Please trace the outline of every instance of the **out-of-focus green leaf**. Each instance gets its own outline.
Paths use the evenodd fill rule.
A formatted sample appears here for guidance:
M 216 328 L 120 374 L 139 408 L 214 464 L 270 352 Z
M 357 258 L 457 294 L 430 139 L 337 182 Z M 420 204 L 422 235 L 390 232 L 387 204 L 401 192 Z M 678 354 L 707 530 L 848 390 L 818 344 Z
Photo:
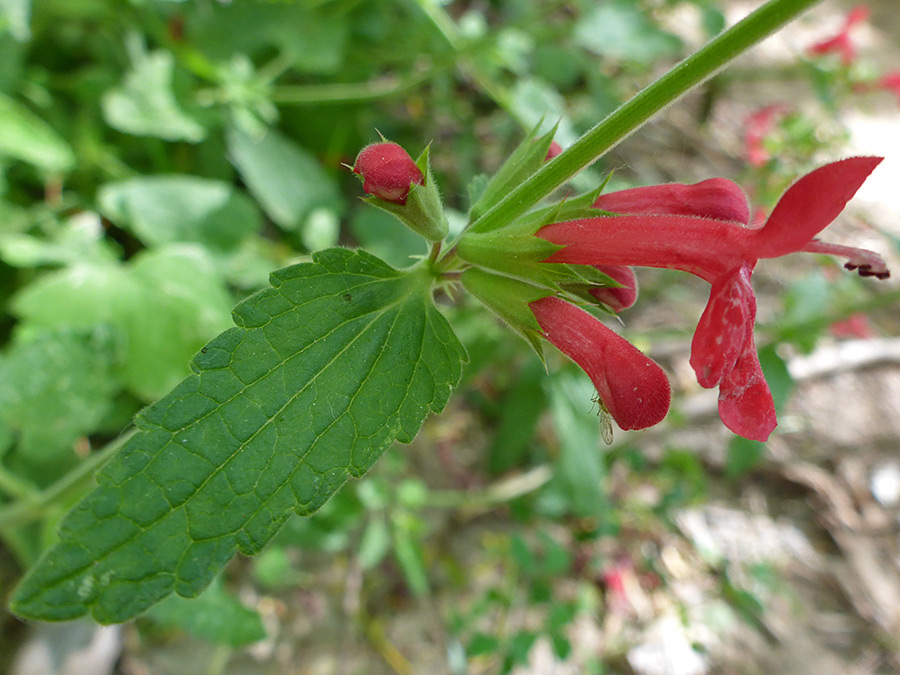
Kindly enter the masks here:
M 118 257 L 104 236 L 103 228 L 98 216 L 91 212 L 82 212 L 72 217 L 48 238 L 19 233 L 0 233 L 0 259 L 12 266 L 25 268 L 46 265 L 58 265 L 85 262 L 99 263 L 106 262 L 113 263 Z
M 152 608 L 148 614 L 149 618 L 164 625 L 178 627 L 196 636 L 217 643 L 237 647 L 265 639 L 266 633 L 258 613 L 244 606 L 223 588 L 221 581 L 213 584 L 198 596 L 192 599 L 170 596 Z
M 421 256 L 427 253 L 427 242 L 397 219 L 390 213 L 364 205 L 351 217 L 350 228 L 353 235 L 362 247 L 397 267 L 407 267 L 414 262 L 411 256 Z
M 509 470 L 518 463 L 532 438 L 539 418 L 547 400 L 542 385 L 546 375 L 541 363 L 535 359 L 530 359 L 511 388 L 504 394 L 493 441 L 489 452 L 488 461 L 491 471 L 496 474 Z
M 663 30 L 646 15 L 641 7 L 627 0 L 615 0 L 596 4 L 592 10 L 583 15 L 576 25 L 574 36 L 576 43 L 595 54 L 603 57 L 645 65 L 649 65 L 658 59 L 676 54 L 680 51 L 682 44 L 679 38 Z
M 494 636 L 479 632 L 477 632 L 472 637 L 466 647 L 466 652 L 469 657 L 475 657 L 495 653 L 499 646 L 499 640 Z
M 100 210 L 117 225 L 129 229 L 149 247 L 178 242 L 197 242 L 218 250 L 234 249 L 246 236 L 260 229 L 261 216 L 254 203 L 245 194 L 236 191 L 229 183 L 192 176 L 148 176 L 106 185 L 99 191 L 98 200 Z
M 711 37 L 719 34 L 726 27 L 726 18 L 720 9 L 714 6 L 706 6 L 701 9 L 701 23 L 707 35 Z
M 832 288 L 822 272 L 818 270 L 791 284 L 784 296 L 785 312 L 778 322 L 779 332 L 779 339 L 792 342 L 808 353 L 814 348 L 819 336 L 820 329 L 814 327 L 812 330 L 803 324 L 815 323 L 818 318 L 826 314 L 832 295 Z
M 113 375 L 114 337 L 109 327 L 102 327 L 86 330 L 61 329 L 36 332 L 28 339 L 16 340 L 8 351 L 0 356 L 0 416 L 7 427 L 19 436 L 17 455 L 30 467 L 35 467 L 49 479 L 56 477 L 75 460 L 74 445 L 76 440 L 94 431 L 112 406 L 112 399 L 119 385 Z
M 325 208 L 320 208 L 311 212 L 302 226 L 301 239 L 304 246 L 310 251 L 317 251 L 337 245 L 340 232 L 340 220 L 332 210 Z
M 29 40 L 31 35 L 30 28 L 31 0 L 0 0 L 0 33 L 7 30 L 15 39 L 23 42 Z
M 105 322 L 120 329 L 126 338 L 122 360 L 122 377 L 131 391 L 146 400 L 151 400 L 163 394 L 187 374 L 189 359 L 209 338 L 230 325 L 230 297 L 215 271 L 211 258 L 200 248 L 188 244 L 145 251 L 124 266 L 81 263 L 44 276 L 24 289 L 13 300 L 13 310 L 29 324 L 43 326 L 90 326 Z
M 555 484 L 548 485 L 547 490 L 566 500 L 567 509 L 579 516 L 595 516 L 604 511 L 607 505 L 602 490 L 602 480 L 604 475 L 603 456 L 600 446 L 600 421 L 587 410 L 596 394 L 592 383 L 582 372 L 573 370 L 563 370 L 548 380 L 550 405 L 555 430 L 560 442 L 560 454 L 557 461 Z
M 343 204 L 334 182 L 314 158 L 292 141 L 275 130 L 270 130 L 259 139 L 236 127 L 231 127 L 228 132 L 228 150 L 230 159 L 237 168 L 250 191 L 273 221 L 285 230 L 296 230 L 313 210 L 319 207 L 328 207 L 339 214 Z
M 206 137 L 206 129 L 183 110 L 176 98 L 173 89 L 174 56 L 169 52 L 162 50 L 146 54 L 136 50 L 134 62 L 122 85 L 106 93 L 101 101 L 104 119 L 113 127 L 123 132 L 141 136 L 154 136 L 171 141 L 199 142 Z
M 744 474 L 756 465 L 764 455 L 766 450 L 766 444 L 758 441 L 748 439 L 735 435 L 731 440 L 728 447 L 725 470 L 726 476 L 733 478 Z
M 390 551 L 391 541 L 390 531 L 384 519 L 380 517 L 376 517 L 369 522 L 360 541 L 357 556 L 361 570 L 366 571 L 376 568 Z
M 71 169 L 75 162 L 75 157 L 69 145 L 44 121 L 18 102 L 0 93 L 0 154 L 27 162 L 45 171 L 53 173 L 62 173 Z
M 795 385 L 785 362 L 777 353 L 777 344 L 771 344 L 759 350 L 759 359 L 766 380 L 771 392 L 776 410 L 781 411 Z
M 664 516 L 673 510 L 694 502 L 706 495 L 708 479 L 702 464 L 694 452 L 675 448 L 667 448 L 664 455 L 658 472 L 663 485 L 666 489 L 657 508 Z
M 238 53 L 254 54 L 278 51 L 289 58 L 293 69 L 305 73 L 328 74 L 339 72 L 343 62 L 348 33 L 346 11 L 331 12 L 324 3 L 292 2 L 261 2 L 257 0 L 234 0 L 215 6 L 215 11 L 200 10 L 190 13 L 187 18 L 187 31 L 192 40 L 199 45 L 208 57 L 223 61 Z
M 394 529 L 394 554 L 403 574 L 405 580 L 411 591 L 418 597 L 423 597 L 429 593 L 429 582 L 422 550 L 418 539 L 413 531 L 412 516 L 404 514 L 399 517 Z
M 277 545 L 271 545 L 253 560 L 252 576 L 265 589 L 278 590 L 296 582 L 298 574 L 294 569 L 288 552 L 285 547 Z
M 555 139 L 564 148 L 576 141 L 578 136 L 567 114 L 565 100 L 555 89 L 542 80 L 526 77 L 518 80 L 512 91 L 511 105 L 524 127 L 538 127 L 539 133 L 546 133 L 558 124 Z

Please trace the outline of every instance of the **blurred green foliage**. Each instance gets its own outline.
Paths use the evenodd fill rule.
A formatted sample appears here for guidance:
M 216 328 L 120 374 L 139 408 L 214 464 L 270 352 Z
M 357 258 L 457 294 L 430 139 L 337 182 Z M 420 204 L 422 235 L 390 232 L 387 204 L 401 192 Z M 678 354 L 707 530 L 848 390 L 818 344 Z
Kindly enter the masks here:
M 204 343 L 232 324 L 228 312 L 237 301 L 265 285 L 268 273 L 334 244 L 363 247 L 398 267 L 425 253 L 420 240 L 386 214 L 360 204 L 358 183 L 344 167 L 378 131 L 417 154 L 428 143 L 447 206 L 461 213 L 468 209 L 472 183 L 494 172 L 528 126 L 559 124 L 556 140 L 566 146 L 688 49 L 664 19 L 681 6 L 694 7 L 701 34 L 714 35 L 725 25 L 720 6 L 711 0 L 450 3 L 341 0 L 6 0 L 0 3 L 0 297 L 5 309 L 0 329 L 0 538 L 24 570 L 48 544 L 58 515 L 88 484 L 77 468 L 117 439 L 138 409 L 158 398 L 189 373 L 188 360 Z M 710 476 L 689 448 L 666 448 L 656 461 L 627 443 L 604 453 L 589 380 L 570 366 L 550 380 L 524 344 L 464 300 L 445 304 L 470 355 L 459 405 L 489 434 L 476 461 L 445 460 L 422 471 L 420 452 L 392 454 L 365 479 L 346 488 L 309 519 L 291 519 L 270 548 L 252 563 L 250 576 L 265 593 L 317 582 L 303 574 L 303 557 L 321 552 L 353 558 L 377 596 L 381 579 L 396 573 L 413 597 L 428 598 L 438 585 L 465 587 L 467 572 L 441 547 L 435 513 L 502 507 L 512 520 L 503 533 L 486 534 L 484 564 L 501 570 L 482 595 L 447 618 L 448 632 L 471 660 L 493 663 L 503 673 L 524 662 L 537 637 L 547 636 L 560 660 L 571 650 L 565 630 L 579 612 L 605 612 L 598 578 L 613 560 L 578 560 L 579 541 L 610 540 L 625 523 L 641 532 L 667 526 L 670 511 L 705 497 Z M 780 408 L 793 387 L 778 345 L 811 351 L 831 320 L 845 317 L 868 296 L 856 279 L 828 285 L 819 271 L 790 284 L 760 357 Z M 262 624 L 218 583 L 196 601 L 169 598 L 146 619 L 231 646 L 261 638 Z M 766 205 L 816 152 L 843 140 L 840 126 L 819 134 L 815 119 L 793 111 L 765 139 L 773 160 L 746 178 L 757 203 Z M 620 504 L 603 490 L 612 467 L 653 484 L 660 498 L 647 508 Z M 737 478 L 760 461 L 765 446 L 734 438 L 724 472 Z M 831 106 L 841 76 L 823 66 L 807 66 L 822 101 Z M 524 603 L 540 617 L 527 625 L 496 620 Z M 758 614 L 754 599 L 725 578 L 726 590 Z M 445 441 L 428 431 L 420 443 L 437 448 Z M 657 299 L 664 290 L 648 286 L 645 297 Z

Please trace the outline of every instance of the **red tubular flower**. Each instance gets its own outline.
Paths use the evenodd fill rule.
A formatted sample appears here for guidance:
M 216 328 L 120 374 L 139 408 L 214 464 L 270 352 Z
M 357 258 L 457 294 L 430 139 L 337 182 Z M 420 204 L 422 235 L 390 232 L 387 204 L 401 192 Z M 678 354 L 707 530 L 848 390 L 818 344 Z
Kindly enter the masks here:
M 893 92 L 896 96 L 900 104 L 900 70 L 896 70 L 888 73 L 880 78 L 877 84 L 878 88 Z
M 596 265 L 597 269 L 623 286 L 617 287 L 596 287 L 589 290 L 590 294 L 599 301 L 605 304 L 617 313 L 632 306 L 635 302 L 638 294 L 638 283 L 635 274 L 629 267 L 616 265 Z
M 721 178 L 713 178 L 692 185 L 672 184 L 634 188 L 600 195 L 592 205 L 596 208 L 617 213 L 695 216 L 730 221 L 748 222 L 749 216 L 749 208 L 746 197 L 740 187 L 731 181 Z
M 846 338 L 871 339 L 876 335 L 869 322 L 867 315 L 861 312 L 856 312 L 845 319 L 834 322 L 829 327 L 829 331 L 835 338 Z
M 831 244 L 813 238 L 838 215 L 882 158 L 857 157 L 826 165 L 801 178 L 786 191 L 762 227 L 751 228 L 746 198 L 737 185 L 721 178 L 692 185 L 675 184 L 627 190 L 602 196 L 596 203 L 599 208 L 625 214 L 555 223 L 543 227 L 536 236 L 565 247 L 547 258 L 547 262 L 600 265 L 646 266 L 685 270 L 712 283 L 710 297 L 692 342 L 691 363 L 702 387 L 720 387 L 719 410 L 723 422 L 735 433 L 757 440 L 766 440 L 776 422 L 772 399 L 760 369 L 752 334 L 756 301 L 749 281 L 757 261 L 801 251 L 831 254 L 849 259 L 844 267 L 858 270 L 862 276 L 889 277 L 889 273 L 881 257 L 870 251 Z
M 643 429 L 659 423 L 667 413 L 671 398 L 671 391 L 667 377 L 659 365 L 591 315 L 566 301 L 553 297 L 545 297 L 529 304 L 545 338 L 577 363 L 591 378 L 601 400 L 619 426 L 624 430 Z
M 850 38 L 850 32 L 854 26 L 867 20 L 869 16 L 869 8 L 863 4 L 855 7 L 849 12 L 839 33 L 833 37 L 814 43 L 807 51 L 812 55 L 820 55 L 834 52 L 840 54 L 843 63 L 848 66 L 853 62 L 856 56 L 856 49 Z
M 385 142 L 368 145 L 357 156 L 353 171 L 364 178 L 363 188 L 365 192 L 390 203 L 405 205 L 412 184 L 423 184 L 423 174 L 408 153 L 398 144 Z
M 745 124 L 744 145 L 747 162 L 754 167 L 764 166 L 770 158 L 768 150 L 764 146 L 765 137 L 774 129 L 775 120 L 787 110 L 786 106 L 779 104 L 773 104 L 759 109 L 747 117 Z

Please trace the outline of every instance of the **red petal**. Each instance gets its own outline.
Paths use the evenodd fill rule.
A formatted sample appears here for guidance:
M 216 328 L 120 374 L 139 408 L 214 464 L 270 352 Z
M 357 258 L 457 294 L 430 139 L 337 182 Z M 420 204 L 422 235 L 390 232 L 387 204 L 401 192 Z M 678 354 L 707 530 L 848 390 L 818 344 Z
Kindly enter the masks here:
M 617 265 L 596 265 L 597 269 L 622 285 L 621 287 L 601 287 L 593 288 L 589 291 L 596 299 L 610 307 L 613 311 L 617 313 L 632 306 L 635 302 L 638 294 L 638 284 L 635 274 L 629 267 Z
M 618 265 L 666 268 L 686 271 L 711 282 L 723 274 L 748 261 L 747 251 L 756 232 L 732 222 L 676 215 L 624 215 L 568 221 L 547 225 L 537 232 L 537 236 L 565 247 L 548 257 L 545 262 L 597 265 Z
M 869 175 L 883 159 L 878 157 L 855 157 L 828 164 L 802 177 L 789 188 L 781 198 L 763 228 L 757 231 L 752 244 L 752 251 L 757 258 L 777 257 L 801 250 L 817 234 L 833 221 L 841 212 Z
M 759 362 L 754 341 L 751 336 L 745 343 L 745 347 L 734 368 L 723 380 L 720 386 L 718 409 L 721 420 L 729 430 L 750 440 L 765 441 L 777 425 L 774 403 Z
M 857 5 L 848 14 L 845 20 L 845 27 L 849 29 L 856 25 L 865 21 L 870 17 L 870 11 L 867 5 Z
M 756 306 L 755 298 L 750 281 L 752 267 L 746 264 L 715 280 L 712 285 L 708 302 L 693 337 L 690 362 L 701 386 L 708 388 L 718 385 L 734 367 L 752 333 L 755 318 Z
M 636 214 L 684 215 L 723 220 L 737 221 L 745 224 L 749 222 L 749 207 L 746 197 L 740 187 L 732 181 L 722 178 L 714 178 L 694 184 L 680 184 L 676 183 L 635 188 L 601 195 L 594 203 L 594 207 L 615 213 Z
M 671 398 L 669 382 L 660 366 L 588 313 L 558 298 L 547 297 L 528 304 L 547 339 L 584 369 L 593 382 L 601 399 L 618 425 L 625 430 L 646 428 L 660 422 L 667 413 Z

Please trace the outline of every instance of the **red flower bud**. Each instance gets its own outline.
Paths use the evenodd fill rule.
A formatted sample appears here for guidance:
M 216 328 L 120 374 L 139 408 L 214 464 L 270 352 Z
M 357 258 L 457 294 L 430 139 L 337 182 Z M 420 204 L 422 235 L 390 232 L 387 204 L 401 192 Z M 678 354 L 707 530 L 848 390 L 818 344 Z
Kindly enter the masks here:
M 617 287 L 597 287 L 589 289 L 592 296 L 608 306 L 617 313 L 634 305 L 638 294 L 637 281 L 635 274 L 629 267 L 616 265 L 596 265 L 597 269 L 623 286 Z
M 545 157 L 545 161 L 549 161 L 557 156 L 562 153 L 563 149 L 556 141 L 552 141 L 548 150 Z
M 400 146 L 394 143 L 383 142 L 370 145 L 364 148 L 357 157 L 353 171 L 364 178 L 363 188 L 366 193 L 391 203 L 405 205 L 412 184 L 423 184 L 423 174 L 408 153 Z

